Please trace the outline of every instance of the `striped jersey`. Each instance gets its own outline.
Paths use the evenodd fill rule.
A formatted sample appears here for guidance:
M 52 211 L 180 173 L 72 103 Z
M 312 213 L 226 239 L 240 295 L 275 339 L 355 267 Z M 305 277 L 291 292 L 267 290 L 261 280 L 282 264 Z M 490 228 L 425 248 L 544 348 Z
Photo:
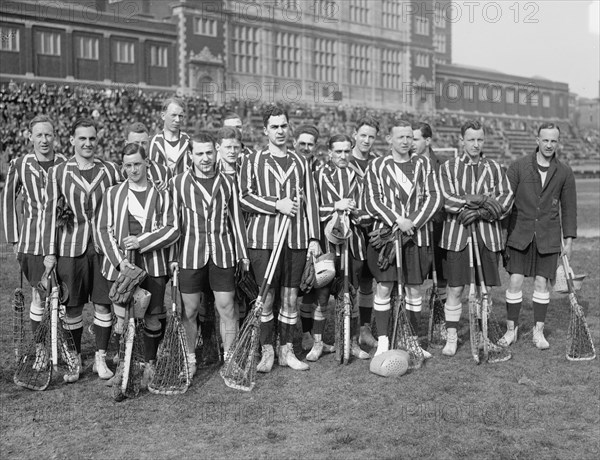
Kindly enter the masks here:
M 170 195 L 166 190 L 161 191 L 153 184 L 149 183 L 142 213 L 144 217 L 142 232 L 136 235 L 140 246 L 139 251 L 142 263 L 141 267 L 152 277 L 166 276 L 168 272 L 168 246 L 172 245 L 179 237 L 179 231 L 175 224 L 174 212 Z M 100 245 L 103 256 L 102 273 L 108 280 L 115 281 L 118 275 L 118 266 L 128 256 L 123 240 L 130 235 L 129 220 L 131 192 L 129 188 L 129 181 L 120 184 L 109 187 L 106 192 L 106 196 L 101 205 L 97 223 L 97 230 L 100 237 Z M 130 259 L 131 264 L 136 262 Z
M 362 260 L 366 260 L 366 248 L 365 233 L 360 225 L 367 225 L 371 220 L 370 215 L 361 207 L 362 201 L 362 193 L 361 180 L 354 170 L 350 168 L 338 168 L 332 162 L 315 171 L 315 180 L 319 197 L 319 213 L 323 229 L 327 222 L 331 220 L 337 212 L 334 207 L 336 202 L 346 198 L 354 199 L 359 207 L 356 215 L 350 215 L 350 223 L 352 234 L 350 241 L 350 250 L 355 259 Z M 325 242 L 324 247 L 328 246 Z
M 443 205 L 438 183 L 427 158 L 413 155 L 405 165 L 414 170 L 411 177 L 404 172 L 399 164 L 394 161 L 393 155 L 383 156 L 372 161 L 369 167 L 366 178 L 366 187 L 364 195 L 364 206 L 368 213 L 376 220 L 375 228 L 381 228 L 385 225 L 392 227 L 401 216 L 410 219 L 415 227 L 416 242 L 418 246 L 430 246 L 429 233 L 426 225 L 437 211 Z
M 181 131 L 178 142 L 173 148 L 165 138 L 163 130 L 153 136 L 150 142 L 148 158 L 153 162 L 168 166 L 174 175 L 184 172 L 187 168 L 191 166 L 191 160 L 187 154 L 190 146 L 190 139 L 189 135 Z
M 59 164 L 50 170 L 46 188 L 47 202 L 45 208 L 43 226 L 44 230 L 43 247 L 43 254 L 72 257 L 76 257 L 84 254 L 91 239 L 97 251 L 100 247 L 99 238 L 96 231 L 96 224 L 100 206 L 107 188 L 120 182 L 121 176 L 118 167 L 113 163 L 99 159 L 94 159 L 94 178 L 90 184 L 81 175 L 75 156 L 67 161 Z M 73 213 L 72 229 L 66 225 L 57 228 L 58 208 L 64 198 L 64 203 Z
M 276 201 L 287 197 L 292 199 L 297 195 L 301 196 L 301 206 L 297 214 L 292 218 L 287 243 L 291 249 L 306 249 L 310 239 L 319 240 L 319 211 L 314 179 L 305 159 L 291 150 L 287 150 L 286 166 L 282 167 L 269 152 L 268 147 L 260 151 L 252 154 L 244 159 L 239 178 L 242 209 L 247 213 L 248 247 L 255 249 L 273 249 L 276 236 L 284 215 L 276 211 Z
M 45 190 L 48 174 L 40 165 L 35 153 L 31 152 L 13 160 L 10 163 L 5 182 L 3 198 L 3 219 L 5 236 L 8 243 L 18 243 L 17 252 L 36 255 L 42 255 L 43 226 L 43 209 L 45 201 Z M 22 196 L 23 214 L 20 227 L 18 217 L 17 200 L 20 193 Z M 55 154 L 53 165 L 66 161 L 66 157 L 61 154 Z
M 211 190 L 206 190 L 195 174 L 194 169 L 190 168 L 185 172 L 174 177 L 171 184 L 176 223 L 180 232 L 180 239 L 173 249 L 170 261 L 178 261 L 180 268 L 187 269 L 198 269 L 204 267 L 210 258 L 219 268 L 232 268 L 240 259 L 247 258 L 246 235 L 239 200 L 237 185 L 233 177 L 222 173 L 217 173 Z
M 451 159 L 443 163 L 440 169 L 440 187 L 445 199 L 446 218 L 444 224 L 440 247 L 454 251 L 460 251 L 466 247 L 470 231 L 457 220 L 458 215 L 466 204 L 464 194 L 482 194 L 496 199 L 503 208 L 504 213 L 501 219 L 505 218 L 510 211 L 514 196 L 509 182 L 505 173 L 496 161 L 482 157 L 478 163 L 472 162 L 469 156 L 465 153 L 461 157 Z M 499 221 L 491 222 L 480 220 L 476 223 L 478 232 L 486 247 L 491 251 L 496 252 L 501 250 L 504 245 L 502 238 L 501 226 Z

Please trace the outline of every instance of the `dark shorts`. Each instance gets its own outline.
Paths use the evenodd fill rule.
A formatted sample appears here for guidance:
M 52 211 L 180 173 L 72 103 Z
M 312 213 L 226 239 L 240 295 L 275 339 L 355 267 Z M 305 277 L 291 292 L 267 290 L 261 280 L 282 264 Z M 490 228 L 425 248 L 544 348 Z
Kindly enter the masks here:
M 302 275 L 306 261 L 307 249 L 290 249 L 287 245 L 282 249 L 277 266 L 275 270 L 271 284 L 272 288 L 278 286 L 296 288 L 300 286 Z M 249 248 L 248 250 L 252 268 L 258 286 L 261 286 L 266 273 L 269 259 L 273 250 L 261 249 L 253 249 Z
M 167 276 L 157 277 L 148 276 L 141 284 L 140 286 L 150 292 L 151 296 L 150 304 L 146 312 L 147 315 L 151 314 L 158 315 L 166 312 L 166 308 L 164 304 L 165 291 L 168 278 Z
M 429 247 L 419 247 L 414 242 L 410 241 L 403 246 L 402 263 L 403 267 L 404 283 L 410 285 L 422 285 L 431 269 L 432 261 L 432 249 Z M 378 264 L 379 253 L 369 245 L 367 249 L 367 261 L 369 268 L 377 282 L 393 282 L 397 281 L 397 270 L 394 262 L 387 270 L 383 271 L 379 269 Z
M 556 275 L 556 271 L 559 253 L 541 254 L 538 252 L 535 238 L 526 249 L 522 251 L 508 246 L 506 250 L 508 257 L 508 263 L 506 269 L 509 274 L 520 274 L 529 277 L 540 276 L 553 281 Z
M 25 277 L 28 281 L 32 287 L 36 287 L 41 279 L 44 272 L 45 268 L 43 264 L 44 256 L 39 255 L 35 255 L 23 253 L 17 253 L 17 259 L 20 264 L 21 269 Z
M 89 243 L 86 251 L 83 255 L 76 257 L 68 257 L 64 256 L 58 257 L 56 269 L 58 279 L 67 285 L 69 295 L 65 306 L 70 307 L 80 306 L 90 301 L 96 304 L 109 305 L 112 303 L 108 296 L 110 289 L 110 282 L 103 277 L 101 271 L 101 257 L 95 250 L 93 244 Z
M 471 280 L 469 258 L 469 247 L 468 245 L 461 251 L 446 251 L 446 255 L 443 260 L 444 272 L 446 276 L 448 286 L 455 287 L 463 286 L 470 284 Z M 501 285 L 498 266 L 499 263 L 500 253 L 491 251 L 481 244 L 479 249 L 485 285 L 489 287 Z M 477 260 L 473 260 L 475 270 L 476 284 L 479 280 L 477 274 Z
M 181 269 L 179 275 L 180 293 L 191 294 L 202 292 L 206 293 L 210 291 L 217 292 L 231 292 L 235 291 L 235 267 L 227 268 L 221 268 L 215 265 L 211 257 L 205 266 L 199 269 Z
M 350 273 L 350 282 L 353 286 L 358 287 L 359 277 L 361 274 L 365 265 L 364 261 L 349 257 Z M 306 304 L 317 303 L 317 290 L 314 289 L 303 295 L 303 299 L 302 302 Z M 336 268 L 338 275 L 340 272 L 341 258 L 336 258 Z M 330 288 L 331 286 L 331 282 L 327 287 Z

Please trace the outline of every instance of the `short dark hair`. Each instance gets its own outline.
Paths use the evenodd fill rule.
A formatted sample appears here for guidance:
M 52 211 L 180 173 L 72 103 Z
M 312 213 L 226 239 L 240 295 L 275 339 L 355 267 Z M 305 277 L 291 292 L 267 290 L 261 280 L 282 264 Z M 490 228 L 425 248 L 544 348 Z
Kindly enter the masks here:
M 127 144 L 123 149 L 121 155 L 121 161 L 123 161 L 124 157 L 130 155 L 134 155 L 138 153 L 139 153 L 142 158 L 145 159 L 147 158 L 147 154 L 145 149 L 141 146 L 137 144 L 133 143 L 135 144 Z
M 560 129 L 558 124 L 550 122 L 546 122 L 546 123 L 541 124 L 538 129 L 537 135 L 539 136 L 542 129 L 555 129 L 559 131 L 560 134 Z
M 235 128 L 230 126 L 226 126 L 219 129 L 217 133 L 216 142 L 219 143 L 226 139 L 237 139 L 241 144 L 242 138 L 240 132 Z
M 223 118 L 223 121 L 233 119 L 240 119 L 241 121 L 241 117 L 236 113 L 232 111 L 228 111 L 230 112 L 226 112 Z
M 193 142 L 200 143 L 211 143 L 214 149 L 215 147 L 215 140 L 213 136 L 207 132 L 202 131 L 197 133 L 196 133 L 192 136 L 191 141 L 189 144 L 189 148 L 191 152 L 193 146 Z
M 172 103 L 177 105 L 183 109 L 183 111 L 186 111 L 186 107 L 185 103 L 182 98 L 176 97 L 169 97 L 164 100 L 162 106 L 162 112 L 165 112 L 170 104 Z
M 316 143 L 319 137 L 319 132 L 317 127 L 313 125 L 303 124 L 294 130 L 294 139 L 298 139 L 301 134 L 308 134 L 313 136 Z
M 399 119 L 395 118 L 397 119 L 393 119 L 389 125 L 388 130 L 388 132 L 391 132 L 393 128 L 398 127 L 410 127 L 412 131 L 412 124 L 409 122 L 403 119 Z
M 413 125 L 413 130 L 418 130 L 420 131 L 423 138 L 432 138 L 433 134 L 431 126 L 428 123 L 424 122 L 418 122 Z
M 286 118 L 286 120 L 289 124 L 289 117 L 287 112 L 283 107 L 274 104 L 267 107 L 263 113 L 263 126 L 266 128 L 268 125 L 269 118 L 272 117 L 284 115 Z
M 365 116 L 358 119 L 355 125 L 355 131 L 357 131 L 363 126 L 369 126 L 375 128 L 377 133 L 379 133 L 380 129 L 380 125 L 379 123 L 374 117 L 370 116 Z
M 71 130 L 71 135 L 74 136 L 77 128 L 82 127 L 93 127 L 96 131 L 97 133 L 97 126 L 93 119 L 84 117 L 80 117 L 75 120 Z
M 45 115 L 37 115 L 30 121 L 28 127 L 29 127 L 29 131 L 31 131 L 34 125 L 41 123 L 48 123 L 52 126 L 53 132 L 54 130 L 54 124 L 52 120 L 49 116 Z
M 479 130 L 480 130 L 484 129 L 482 123 L 477 120 L 466 120 L 462 125 L 460 129 L 461 135 L 463 138 L 465 134 L 468 129 Z
M 354 140 L 349 136 L 345 134 L 334 134 L 329 138 L 328 143 L 328 147 L 330 150 L 333 148 L 333 144 L 339 142 L 350 142 L 352 148 L 354 148 Z
M 140 123 L 139 121 L 134 122 L 136 123 L 131 123 L 127 128 L 125 132 L 125 137 L 129 136 L 129 133 L 134 133 L 138 134 L 147 133 L 148 129 L 144 123 Z

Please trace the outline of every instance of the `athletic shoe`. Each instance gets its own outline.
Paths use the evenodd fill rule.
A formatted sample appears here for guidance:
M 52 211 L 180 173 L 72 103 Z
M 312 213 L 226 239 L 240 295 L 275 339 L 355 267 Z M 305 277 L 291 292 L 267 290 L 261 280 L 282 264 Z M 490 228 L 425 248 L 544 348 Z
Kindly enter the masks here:
M 334 353 L 335 351 L 336 350 L 334 345 L 330 345 L 323 342 L 323 352 L 326 353 Z
M 304 351 L 308 351 L 312 349 L 314 343 L 314 339 L 311 334 L 310 332 L 304 332 L 302 338 L 302 350 Z
M 389 340 L 387 336 L 379 336 L 378 338 L 378 342 L 376 351 L 374 355 L 375 356 L 377 356 L 388 351 L 389 349 Z
M 302 371 L 310 369 L 309 368 L 308 364 L 305 363 L 298 360 L 295 355 L 293 349 L 292 344 L 288 343 L 280 347 L 279 356 L 279 366 L 287 366 L 294 370 L 298 370 Z
M 538 349 L 544 350 L 549 348 L 549 344 L 545 337 L 543 332 L 544 328 L 544 322 L 537 322 L 532 331 L 533 335 L 533 342 Z
M 457 332 L 452 332 L 448 330 L 447 335 L 446 343 L 442 351 L 442 354 L 448 356 L 453 356 L 456 354 L 458 338 Z
M 262 345 L 262 357 L 260 361 L 257 366 L 257 372 L 267 373 L 271 372 L 274 362 L 274 350 L 272 345 Z
M 67 372 L 67 373 L 63 375 L 63 380 L 67 383 L 73 383 L 79 380 L 80 374 L 82 368 L 82 364 L 81 355 L 77 353 L 77 363 L 73 372 Z
M 92 370 L 99 375 L 99 378 L 103 380 L 107 380 L 111 378 L 114 374 L 108 367 L 106 363 L 106 351 L 96 351 L 94 364 Z
M 353 338 L 351 342 L 351 347 L 350 349 L 351 355 L 359 359 L 365 360 L 370 358 L 370 355 L 366 352 L 360 348 L 359 344 L 357 342 L 356 338 Z
M 368 347 L 373 348 L 378 346 L 378 342 L 373 336 L 370 327 L 364 325 L 360 327 L 360 333 L 358 342 L 360 345 L 364 345 Z
M 309 353 L 307 354 L 306 359 L 309 361 L 314 362 L 318 360 L 322 354 L 323 352 L 323 342 L 321 341 L 315 341 Z
M 503 347 L 507 347 L 514 343 L 516 343 L 518 334 L 518 326 L 515 326 L 513 321 L 507 321 L 507 330 L 503 337 L 498 341 L 498 345 Z

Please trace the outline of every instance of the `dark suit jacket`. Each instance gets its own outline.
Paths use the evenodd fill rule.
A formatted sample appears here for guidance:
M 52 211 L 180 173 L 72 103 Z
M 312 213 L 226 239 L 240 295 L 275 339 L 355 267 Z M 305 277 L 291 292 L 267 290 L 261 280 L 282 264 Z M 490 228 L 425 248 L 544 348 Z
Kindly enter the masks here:
M 561 219 L 565 238 L 577 238 L 577 208 L 575 179 L 570 167 L 557 159 L 555 155 L 551 160 L 543 188 L 541 182 L 541 177 L 537 168 L 537 151 L 516 161 L 509 167 L 507 175 L 515 196 L 515 200 L 509 220 L 507 245 L 518 250 L 525 250 L 536 235 L 536 243 L 539 253 L 544 254 L 556 253 L 561 251 Z

